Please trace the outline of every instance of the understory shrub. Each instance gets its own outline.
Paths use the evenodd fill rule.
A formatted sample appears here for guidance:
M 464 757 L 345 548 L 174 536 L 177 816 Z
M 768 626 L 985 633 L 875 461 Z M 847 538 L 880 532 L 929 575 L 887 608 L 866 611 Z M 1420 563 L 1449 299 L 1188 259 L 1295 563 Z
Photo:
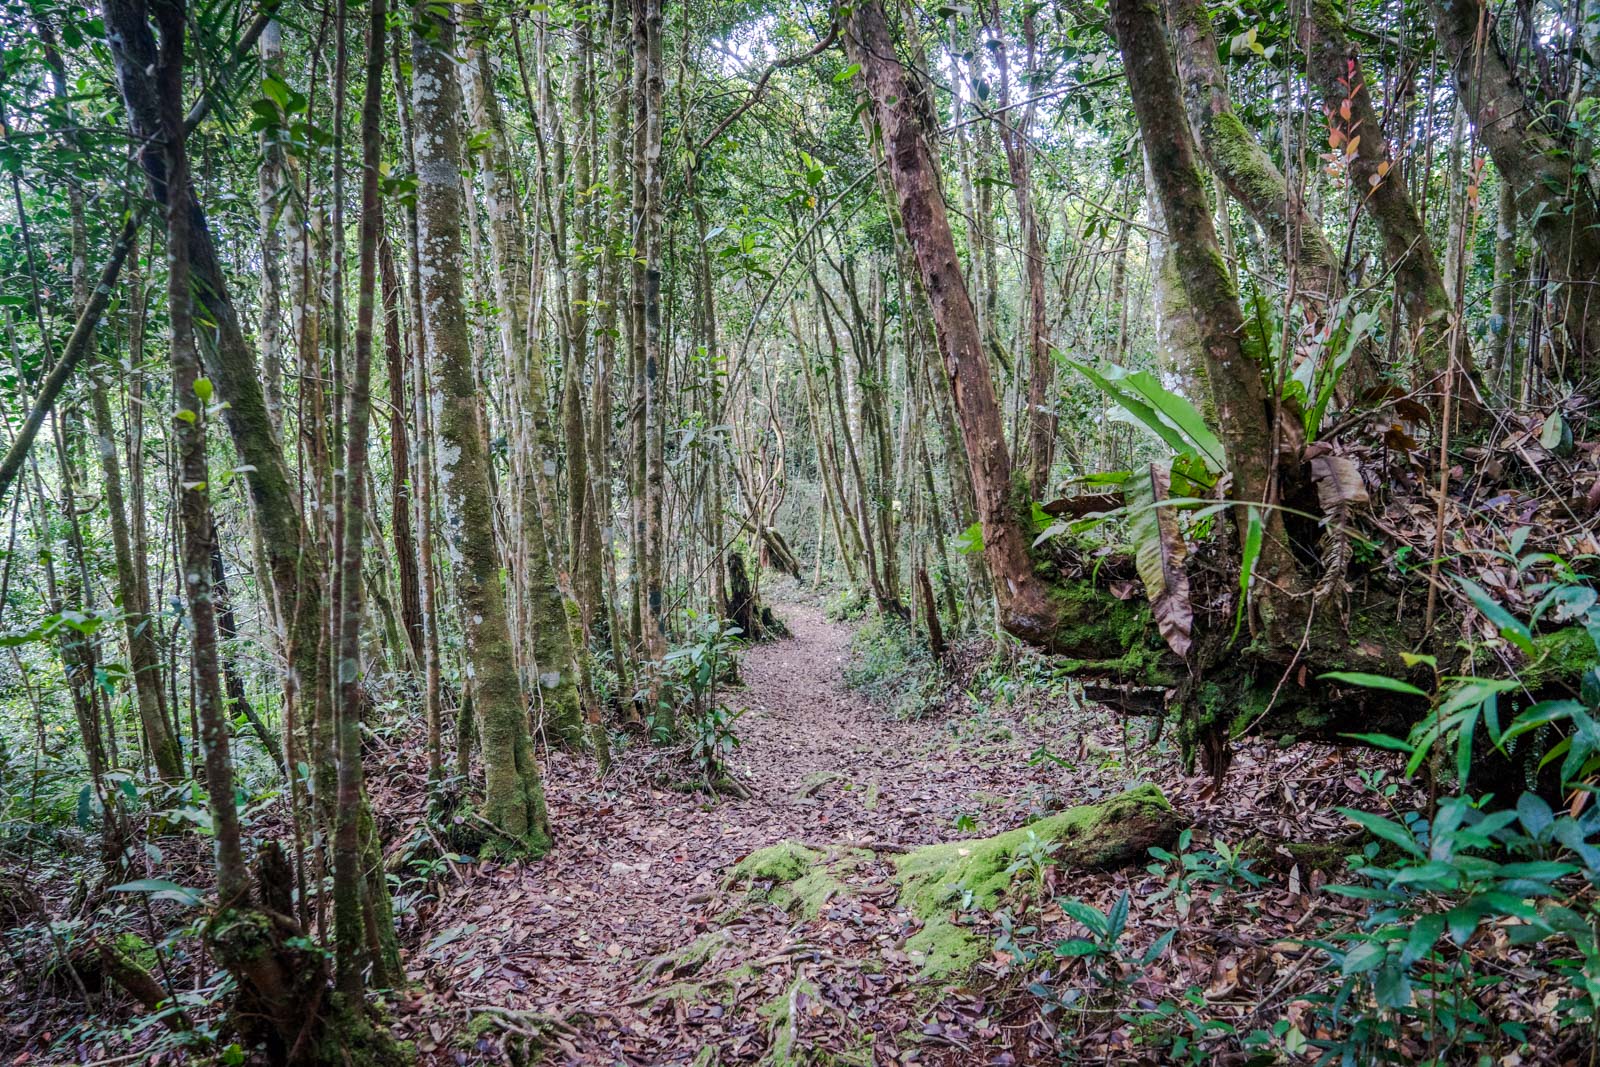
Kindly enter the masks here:
M 888 709 L 899 718 L 918 718 L 935 710 L 942 704 L 945 687 L 943 675 L 920 636 L 901 620 L 875 613 L 856 631 L 851 643 L 851 660 L 843 672 L 847 684 L 863 693 L 868 699 Z

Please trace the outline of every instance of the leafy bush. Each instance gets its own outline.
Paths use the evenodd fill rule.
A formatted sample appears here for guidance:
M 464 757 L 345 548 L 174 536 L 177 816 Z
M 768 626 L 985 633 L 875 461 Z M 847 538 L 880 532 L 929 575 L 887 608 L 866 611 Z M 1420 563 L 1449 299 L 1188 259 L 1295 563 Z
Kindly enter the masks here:
M 1438 796 L 1423 810 L 1409 810 L 1377 773 L 1365 781 L 1387 812 L 1339 809 L 1371 838 L 1327 892 L 1361 903 L 1359 919 L 1328 919 L 1304 941 L 1317 968 L 1281 994 L 1295 1004 L 1271 1027 L 1246 1030 L 1244 1023 L 1282 1006 L 1262 1004 L 1251 1015 L 1229 1019 L 1199 990 L 1159 1001 L 1135 995 L 1134 985 L 1155 965 L 1203 897 L 1216 913 L 1227 894 L 1265 881 L 1238 850 L 1219 840 L 1198 852 L 1185 832 L 1174 852 L 1154 848 L 1149 872 L 1163 884 L 1141 901 L 1143 926 L 1165 929 L 1143 950 L 1128 946 L 1128 895 L 1105 912 L 1075 898 L 1057 901 L 1075 932 L 1051 944 L 1034 929 L 1002 920 L 1000 947 L 1033 976 L 1028 986 L 1046 1014 L 1074 1011 L 1116 1019 L 1140 1047 L 1159 1051 L 1162 1062 L 1209 1063 L 1225 1048 L 1244 1050 L 1252 1063 L 1283 1062 L 1284 1056 L 1319 1065 L 1513 1063 L 1600 1046 L 1600 804 L 1593 800 L 1600 766 L 1600 670 L 1584 670 L 1580 698 L 1540 701 L 1502 725 L 1499 698 L 1524 687 L 1517 680 L 1442 677 L 1434 694 L 1391 678 L 1342 673 L 1337 680 L 1427 698 L 1432 708 L 1407 739 L 1365 734 L 1362 740 L 1409 754 L 1406 775 L 1431 774 Z M 1559 570 L 1557 579 L 1530 586 L 1531 619 L 1519 618 L 1477 586 L 1461 582 L 1470 600 L 1506 641 L 1528 654 L 1530 673 L 1545 666 L 1539 623 L 1581 624 L 1600 663 L 1600 609 L 1593 589 Z M 1538 738 L 1538 769 L 1557 768 L 1562 806 L 1531 788 L 1513 800 L 1472 794 L 1467 788 L 1484 740 L 1503 755 Z
M 844 672 L 846 683 L 902 718 L 918 718 L 935 710 L 942 704 L 945 686 L 942 674 L 919 636 L 904 621 L 874 613 L 856 632 L 851 643 L 852 657 Z

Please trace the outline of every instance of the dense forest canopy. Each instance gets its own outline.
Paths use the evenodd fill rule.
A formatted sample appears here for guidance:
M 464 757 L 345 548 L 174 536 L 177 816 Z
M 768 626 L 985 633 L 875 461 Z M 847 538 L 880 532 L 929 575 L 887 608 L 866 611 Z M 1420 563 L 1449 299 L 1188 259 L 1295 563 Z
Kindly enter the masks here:
M 1600 1035 L 1600 725 L 1596 407 L 1600 357 L 1600 4 L 1440 0 L 887 3 L 105 0 L 0 4 L 0 650 L 0 911 L 11 1062 L 788 1062 L 1590 1063 Z M 500 964 L 526 949 L 542 968 L 502 982 Z

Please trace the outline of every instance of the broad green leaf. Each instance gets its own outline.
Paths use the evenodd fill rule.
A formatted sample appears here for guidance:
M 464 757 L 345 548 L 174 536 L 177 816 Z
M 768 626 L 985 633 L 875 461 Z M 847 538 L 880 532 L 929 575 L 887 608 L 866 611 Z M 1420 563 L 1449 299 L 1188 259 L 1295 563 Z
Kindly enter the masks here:
M 153 900 L 171 900 L 182 904 L 191 906 L 200 902 L 202 897 L 198 890 L 182 886 L 167 880 L 147 878 L 124 883 L 111 887 L 111 891 L 149 893 Z
M 975 522 L 953 540 L 954 546 L 962 555 L 971 555 L 980 554 L 984 551 L 985 547 L 981 523 Z
M 1179 453 L 1197 452 L 1213 472 L 1222 472 L 1226 467 L 1225 452 L 1215 435 L 1206 427 L 1203 419 L 1188 401 L 1167 390 L 1148 372 L 1129 372 L 1114 366 L 1103 373 L 1078 360 L 1068 359 L 1067 363 L 1086 377 L 1117 405 Z
M 1366 829 L 1375 836 L 1387 841 L 1420 858 L 1425 855 L 1410 832 L 1397 823 L 1378 815 L 1360 810 L 1340 807 L 1336 810 L 1347 818 Z
M 1390 677 L 1362 672 L 1346 672 L 1341 671 L 1324 673 L 1318 676 L 1320 679 L 1337 681 L 1372 689 L 1389 691 L 1428 699 L 1428 693 L 1412 684 Z
M 1413 746 L 1406 741 L 1386 734 L 1372 733 L 1345 733 L 1340 736 L 1359 741 L 1376 747 L 1409 753 L 1413 751 Z
M 1466 593 L 1479 612 L 1495 625 L 1499 633 L 1532 658 L 1536 653 L 1531 633 L 1526 625 L 1515 617 L 1486 590 L 1469 578 L 1458 576 L 1456 580 Z

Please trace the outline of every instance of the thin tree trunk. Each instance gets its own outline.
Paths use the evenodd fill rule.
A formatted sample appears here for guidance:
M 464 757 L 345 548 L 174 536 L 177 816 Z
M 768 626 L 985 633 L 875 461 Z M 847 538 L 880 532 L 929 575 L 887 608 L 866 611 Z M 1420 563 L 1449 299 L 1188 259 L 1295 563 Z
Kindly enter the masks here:
M 1041 239 L 1031 178 L 1031 151 L 1026 137 L 1034 106 L 1028 105 L 1019 124 L 1012 121 L 1008 50 L 1001 27 L 998 0 L 990 0 L 989 31 L 1000 45 L 992 50 L 999 71 L 1000 107 L 997 118 L 1023 238 L 1024 273 L 1028 291 L 1028 366 L 1026 455 L 1029 491 L 1034 501 L 1044 498 L 1052 464 L 1057 423 L 1050 391 L 1054 367 L 1046 319 L 1044 243 Z M 1036 62 L 1035 16 L 1031 7 L 1022 14 L 1030 78 Z
M 1457 379 L 1446 385 L 1460 399 L 1471 401 L 1479 392 L 1471 354 L 1463 343 L 1455 353 L 1450 348 L 1465 332 L 1451 328 L 1455 308 L 1426 228 L 1409 192 L 1401 169 L 1394 166 L 1365 78 L 1358 51 L 1347 38 L 1341 16 L 1329 0 L 1312 0 L 1305 9 L 1302 26 L 1310 76 L 1322 93 L 1325 109 L 1342 139 L 1335 149 L 1347 158 L 1351 189 L 1376 223 L 1416 347 L 1419 382 L 1437 379 L 1452 367 Z
M 925 134 L 911 106 L 911 87 L 899 61 L 880 5 L 874 0 L 864 0 L 852 7 L 845 41 L 853 61 L 860 64 L 876 121 L 884 142 L 901 215 L 928 294 L 967 449 L 987 561 L 994 577 L 1001 624 L 1015 635 L 1047 647 L 1056 647 L 1060 608 L 1046 584 L 1034 574 L 1020 513 L 1013 500 L 1010 465 L 1000 414 L 973 305 L 961 273 L 934 162 Z
M 1530 221 L 1532 233 L 1546 257 L 1551 279 L 1562 284 L 1558 325 L 1565 337 L 1564 377 L 1571 382 L 1592 379 L 1600 369 L 1600 263 L 1600 203 L 1589 175 L 1580 170 L 1570 132 L 1561 128 L 1553 110 L 1520 81 L 1499 44 L 1491 16 L 1481 0 L 1432 0 L 1433 23 L 1446 58 L 1451 62 L 1462 103 L 1502 177 L 1514 187 L 1519 216 Z
M 467 675 L 474 694 L 485 765 L 485 817 L 520 850 L 540 854 L 550 846 L 547 816 L 506 616 L 506 601 L 495 540 L 486 443 L 478 418 L 480 392 L 473 371 L 461 280 L 463 201 L 460 179 L 462 99 L 455 68 L 456 26 L 453 12 L 422 1 L 413 10 L 416 29 L 412 42 L 413 90 L 423 322 L 427 352 L 437 367 L 435 382 L 440 413 L 440 482 L 446 519 L 445 536 L 451 555 L 464 626 Z
M 336 617 L 338 808 L 334 845 L 334 903 L 337 985 L 349 1004 L 358 1003 L 363 993 L 363 969 L 372 966 L 376 983 L 389 984 L 399 976 L 388 974 L 382 955 L 371 950 L 361 896 L 363 885 L 360 822 L 364 806 L 361 737 L 362 676 L 360 643 L 363 615 L 362 569 L 367 520 L 367 457 L 370 422 L 370 387 L 382 205 L 379 182 L 385 25 L 385 0 L 368 0 L 369 19 L 364 90 L 360 125 L 362 150 L 356 322 L 352 365 L 349 370 L 345 418 L 344 494 L 341 501 L 340 596 Z M 346 38 L 341 25 L 340 48 Z

